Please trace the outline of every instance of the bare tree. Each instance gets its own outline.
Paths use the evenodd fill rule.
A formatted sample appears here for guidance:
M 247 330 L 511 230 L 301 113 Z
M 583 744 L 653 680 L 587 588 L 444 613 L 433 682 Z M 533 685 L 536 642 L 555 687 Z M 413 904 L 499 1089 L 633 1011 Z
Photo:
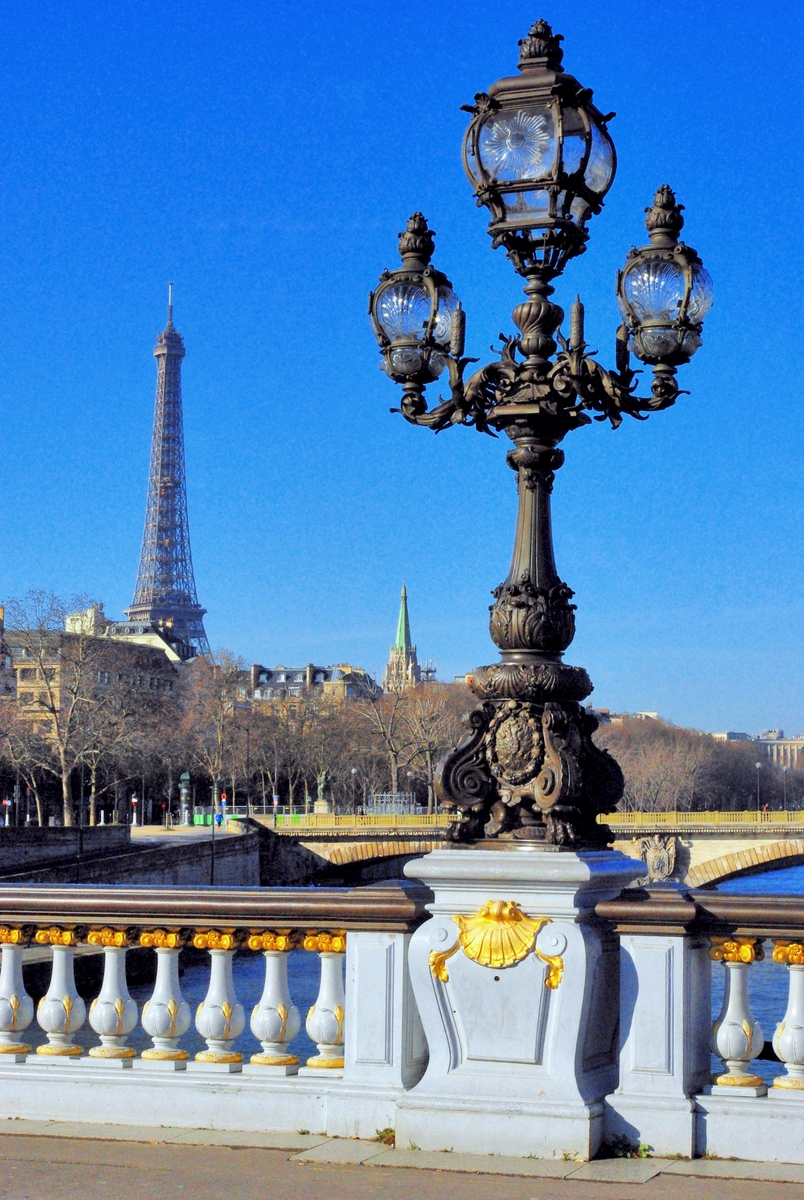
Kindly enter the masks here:
M 422 777 L 427 787 L 427 813 L 435 812 L 434 780 L 437 763 L 443 753 L 458 744 L 463 732 L 461 718 L 471 703 L 471 698 L 465 687 L 435 683 L 421 685 L 402 694 L 401 723 L 408 733 L 412 752 L 410 762 L 418 776 Z

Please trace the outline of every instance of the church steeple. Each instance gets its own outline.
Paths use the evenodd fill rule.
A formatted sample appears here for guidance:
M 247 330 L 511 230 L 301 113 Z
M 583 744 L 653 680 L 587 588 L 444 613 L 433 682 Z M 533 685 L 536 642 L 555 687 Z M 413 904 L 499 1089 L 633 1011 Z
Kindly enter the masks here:
M 422 674 L 417 658 L 416 647 L 412 643 L 408 613 L 406 585 L 403 583 L 401 594 L 400 606 L 395 643 L 391 646 L 389 659 L 381 685 L 384 692 L 401 692 L 421 682 Z
M 407 592 L 404 582 L 402 586 L 400 608 L 395 646 L 396 651 L 409 652 L 411 648 L 411 638 L 407 602 Z

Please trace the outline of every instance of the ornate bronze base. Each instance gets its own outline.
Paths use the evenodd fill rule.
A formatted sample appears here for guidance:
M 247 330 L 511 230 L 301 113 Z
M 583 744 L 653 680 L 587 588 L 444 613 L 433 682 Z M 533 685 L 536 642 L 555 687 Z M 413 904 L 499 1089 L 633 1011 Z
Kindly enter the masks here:
M 487 701 L 468 716 L 472 733 L 440 762 L 435 790 L 442 808 L 459 818 L 448 828 L 447 840 L 464 843 L 482 839 L 535 843 L 572 848 L 605 848 L 614 839 L 608 826 L 596 822 L 597 814 L 613 810 L 623 793 L 623 775 L 615 760 L 591 741 L 598 720 L 576 702 L 502 699 Z M 496 668 L 482 668 L 484 674 Z

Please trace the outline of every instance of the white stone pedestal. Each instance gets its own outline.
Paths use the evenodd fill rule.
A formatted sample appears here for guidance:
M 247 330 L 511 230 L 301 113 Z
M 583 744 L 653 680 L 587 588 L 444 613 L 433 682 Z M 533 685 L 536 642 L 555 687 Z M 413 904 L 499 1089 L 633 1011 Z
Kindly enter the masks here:
M 606 1137 L 625 1136 L 634 1144 L 647 1143 L 656 1154 L 677 1154 L 692 1158 L 696 1152 L 696 1108 L 694 1094 L 708 1085 L 710 1076 L 711 980 L 708 939 L 683 934 L 666 936 L 625 933 L 621 934 L 620 1081 L 616 1092 L 607 1099 Z M 668 884 L 668 900 L 678 891 Z
M 495 849 L 457 848 L 438 850 L 406 865 L 405 872 L 433 889 L 432 917 L 412 937 L 409 953 L 410 976 L 429 1048 L 429 1065 L 420 1083 L 397 1101 L 397 1147 L 523 1156 L 591 1158 L 603 1138 L 604 1098 L 617 1084 L 619 990 L 618 943 L 593 917 L 594 904 L 616 895 L 644 869 L 640 863 L 615 851 L 575 852 L 510 843 Z

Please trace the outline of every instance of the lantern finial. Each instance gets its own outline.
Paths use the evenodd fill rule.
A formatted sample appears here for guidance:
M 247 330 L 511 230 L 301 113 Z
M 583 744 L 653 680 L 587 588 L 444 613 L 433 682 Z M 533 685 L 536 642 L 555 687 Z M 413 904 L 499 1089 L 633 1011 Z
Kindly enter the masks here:
M 560 46 L 563 36 L 559 34 L 554 34 L 550 25 L 545 20 L 541 19 L 532 25 L 526 38 L 519 40 L 520 52 L 519 66 L 520 70 L 525 69 L 531 64 L 545 65 L 554 69 L 560 69 L 563 58 L 563 52 Z

